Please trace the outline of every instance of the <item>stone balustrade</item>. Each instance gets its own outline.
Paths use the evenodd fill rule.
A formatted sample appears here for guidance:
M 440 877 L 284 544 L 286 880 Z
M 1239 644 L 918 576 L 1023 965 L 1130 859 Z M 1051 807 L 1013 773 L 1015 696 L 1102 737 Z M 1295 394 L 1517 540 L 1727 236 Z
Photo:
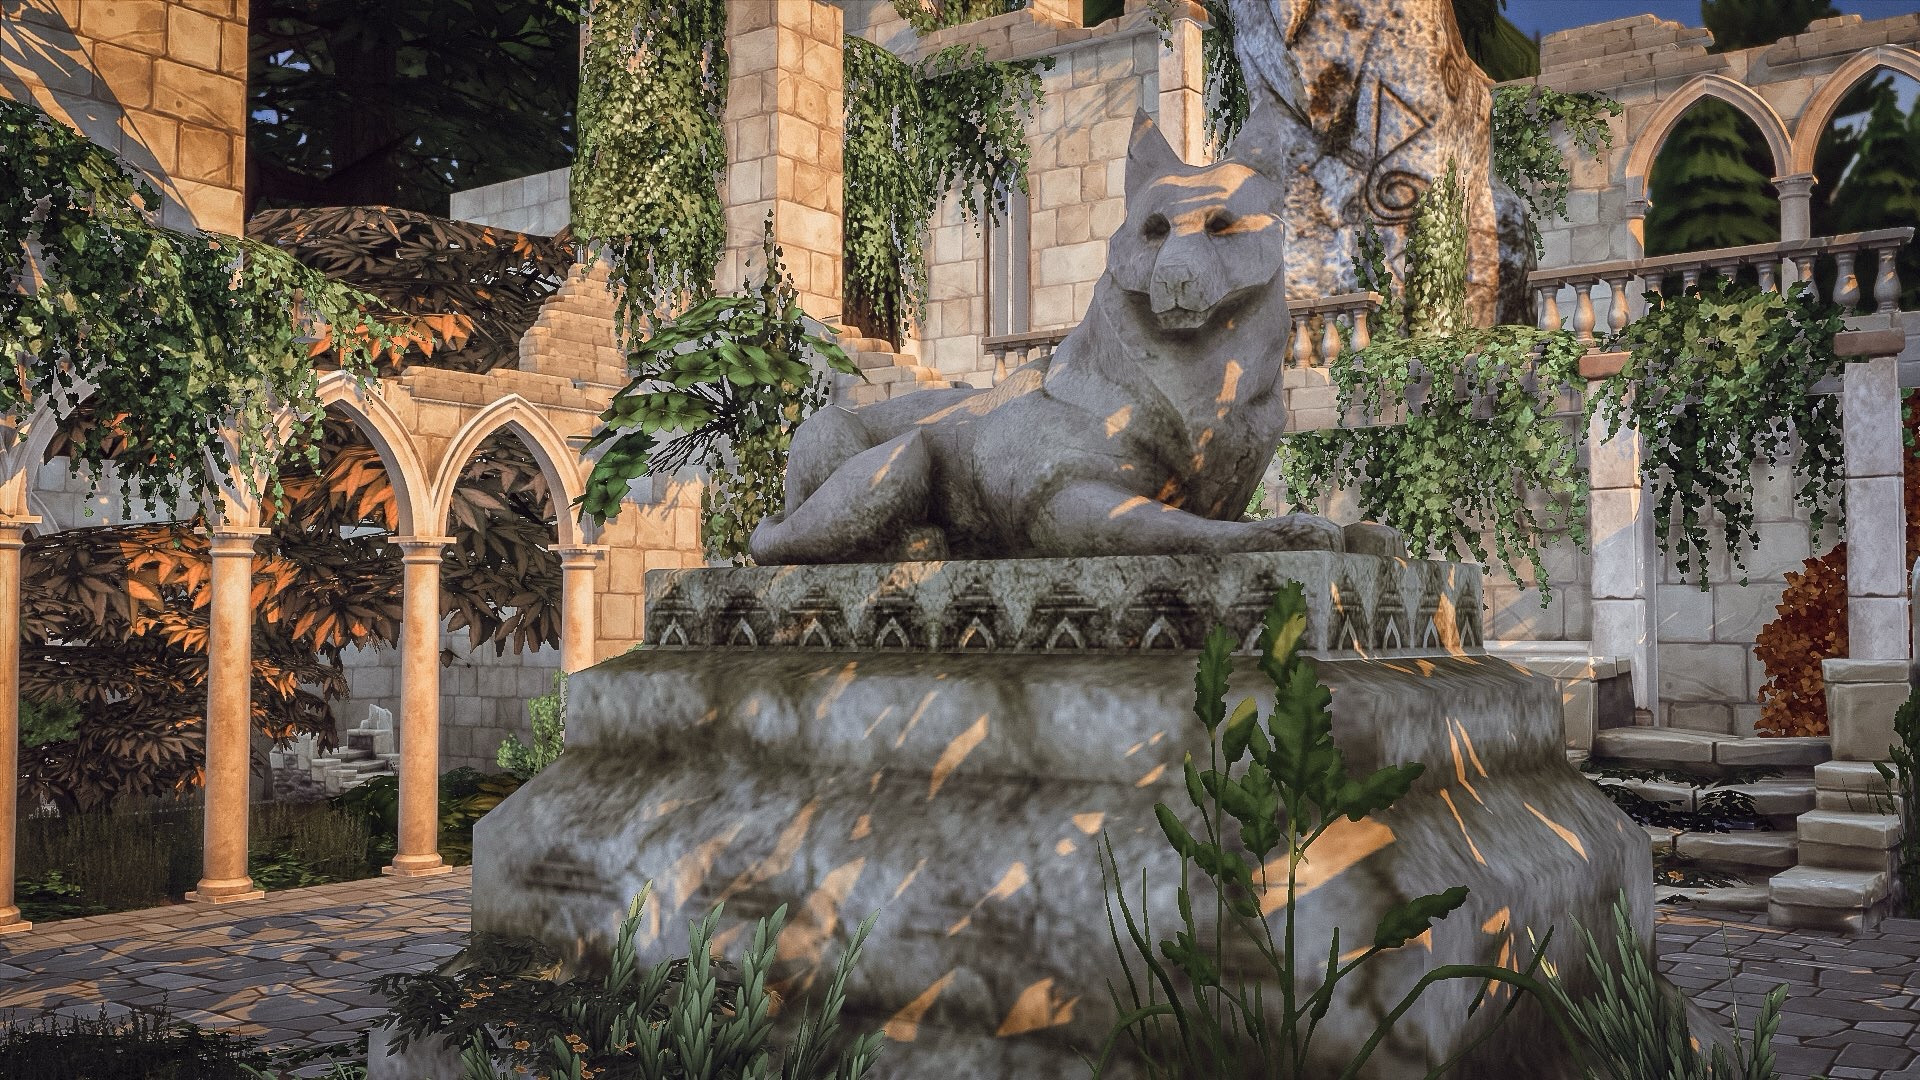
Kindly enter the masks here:
M 1751 269 L 1762 289 L 1776 292 L 1783 283 L 1812 282 L 1816 260 L 1831 255 L 1838 268 L 1829 298 L 1851 315 L 1866 300 L 1876 315 L 1896 312 L 1901 288 L 1895 260 L 1896 250 L 1914 236 L 1912 226 L 1688 253 L 1569 266 L 1535 272 L 1528 277 L 1536 299 L 1537 325 L 1544 329 L 1571 329 L 1580 340 L 1596 343 L 1606 335 L 1620 331 L 1645 312 L 1644 293 L 1659 291 L 1667 280 L 1678 277 L 1682 288 L 1696 286 L 1704 276 L 1732 276 Z M 1604 283 L 1607 287 L 1605 319 L 1595 309 L 1594 288 Z M 1562 294 L 1571 291 L 1572 312 L 1563 316 L 1560 305 Z M 1861 280 L 1863 271 L 1872 274 L 1870 290 Z
M 1345 348 L 1364 349 L 1371 341 L 1370 316 L 1383 303 L 1383 297 L 1376 292 L 1360 291 L 1329 296 L 1289 301 L 1289 313 L 1292 319 L 1292 340 L 1289 366 L 1300 367 L 1326 366 L 1339 356 Z M 1342 327 L 1349 333 L 1342 336 Z
M 1070 326 L 984 338 L 983 345 L 992 362 L 996 381 L 1008 373 L 1032 361 L 1046 358 L 1075 328 Z

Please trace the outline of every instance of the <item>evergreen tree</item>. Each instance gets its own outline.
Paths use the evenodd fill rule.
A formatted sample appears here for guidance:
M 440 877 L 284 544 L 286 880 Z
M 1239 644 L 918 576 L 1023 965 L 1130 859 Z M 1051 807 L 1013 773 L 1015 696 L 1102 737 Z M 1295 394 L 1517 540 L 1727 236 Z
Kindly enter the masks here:
M 1695 103 L 1673 127 L 1655 160 L 1648 183 L 1649 209 L 1644 223 L 1645 251 L 1649 256 L 1770 242 L 1779 240 L 1779 205 L 1770 180 L 1774 167 L 1766 141 L 1752 121 L 1732 105 L 1711 96 Z
M 1456 23 L 1469 56 L 1492 80 L 1503 81 L 1532 77 L 1539 74 L 1539 50 L 1537 44 L 1501 13 L 1508 0 L 1453 0 L 1452 5 Z
M 1845 100 L 1834 118 L 1838 121 L 1865 114 L 1865 122 L 1856 133 L 1847 131 L 1856 125 L 1835 123 L 1822 136 L 1817 152 L 1816 191 L 1827 188 L 1813 223 L 1815 235 L 1862 231 L 1912 224 L 1920 219 L 1920 109 L 1902 110 L 1894 74 L 1864 80 Z M 1898 269 L 1903 285 L 1903 309 L 1920 297 L 1920 256 L 1911 242 L 1899 252 Z M 1864 302 L 1870 299 L 1876 263 L 1864 258 L 1858 266 Z M 1823 283 L 1832 279 L 1823 266 Z
M 1842 14 L 1827 0 L 1701 0 L 1702 23 L 1714 36 L 1709 52 L 1726 52 L 1770 44 L 1782 38 L 1802 33 L 1812 21 Z

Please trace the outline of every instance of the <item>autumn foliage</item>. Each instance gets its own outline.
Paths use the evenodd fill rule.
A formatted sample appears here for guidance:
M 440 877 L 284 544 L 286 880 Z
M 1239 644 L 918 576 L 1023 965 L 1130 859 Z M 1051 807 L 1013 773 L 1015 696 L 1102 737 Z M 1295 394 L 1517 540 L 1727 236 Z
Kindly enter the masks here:
M 1758 634 L 1754 650 L 1768 676 L 1759 693 L 1761 715 L 1755 727 L 1761 735 L 1822 736 L 1829 731 L 1821 660 L 1847 656 L 1849 647 L 1847 619 L 1847 545 L 1843 542 L 1821 556 L 1806 560 L 1802 571 L 1788 573 L 1777 616 Z M 1920 442 L 1920 401 L 1909 395 L 1903 416 L 1910 451 L 1905 462 L 1906 545 L 1908 553 L 1920 552 L 1920 453 L 1913 448 Z

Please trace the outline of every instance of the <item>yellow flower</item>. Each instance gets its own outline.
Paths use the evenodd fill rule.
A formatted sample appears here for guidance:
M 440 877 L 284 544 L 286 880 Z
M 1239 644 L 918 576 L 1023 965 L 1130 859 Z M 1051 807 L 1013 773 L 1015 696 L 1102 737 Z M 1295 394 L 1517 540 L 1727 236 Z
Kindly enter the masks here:
M 517 1040 L 512 1045 L 513 1049 L 523 1051 L 530 1048 L 530 1042 L 526 1040 Z

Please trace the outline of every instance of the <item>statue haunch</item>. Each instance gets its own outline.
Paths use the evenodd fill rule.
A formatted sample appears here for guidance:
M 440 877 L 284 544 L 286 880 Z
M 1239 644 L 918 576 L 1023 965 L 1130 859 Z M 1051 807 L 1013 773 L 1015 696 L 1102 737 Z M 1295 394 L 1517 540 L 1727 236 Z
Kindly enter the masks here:
M 1326 549 L 1403 555 L 1396 533 L 1375 524 L 1342 528 L 1323 518 L 1298 514 L 1264 520 L 1240 520 L 1283 431 L 1285 416 L 1280 377 L 1290 324 L 1284 293 L 1280 141 L 1288 135 L 1282 110 L 1268 107 L 1249 121 L 1230 158 L 1205 168 L 1184 165 L 1144 113 L 1137 117 L 1127 163 L 1127 218 L 1110 242 L 1108 266 L 1084 320 L 1048 358 L 1016 369 L 991 390 L 927 390 L 856 409 L 829 407 L 804 420 L 792 442 L 784 514 L 765 520 L 751 536 L 751 555 L 761 564 L 890 561 L 921 558 L 1022 558 Z

